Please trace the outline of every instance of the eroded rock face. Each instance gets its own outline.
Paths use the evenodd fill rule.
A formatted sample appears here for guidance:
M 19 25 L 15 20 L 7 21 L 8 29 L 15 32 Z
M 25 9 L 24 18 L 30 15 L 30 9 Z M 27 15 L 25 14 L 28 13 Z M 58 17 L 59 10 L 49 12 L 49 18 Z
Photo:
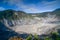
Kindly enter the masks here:
M 55 15 L 49 15 L 48 13 L 48 16 L 43 18 L 44 17 L 38 18 L 40 17 L 34 17 L 33 19 L 29 18 L 20 19 L 16 20 L 10 20 L 4 19 L 3 21 L 6 26 L 11 29 L 18 33 L 20 33 L 20 34 L 25 32 L 26 33 L 31 34 L 29 33 L 34 34 L 38 34 L 38 35 L 50 33 L 47 31 L 51 31 L 53 28 L 58 26 L 59 24 L 60 26 L 60 23 L 55 23 L 59 21 L 56 17 Z

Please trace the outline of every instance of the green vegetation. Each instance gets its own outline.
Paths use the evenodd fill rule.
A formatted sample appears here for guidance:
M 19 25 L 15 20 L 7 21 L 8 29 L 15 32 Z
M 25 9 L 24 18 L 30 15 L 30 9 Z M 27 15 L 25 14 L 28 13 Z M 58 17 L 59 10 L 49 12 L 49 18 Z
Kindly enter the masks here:
M 32 35 L 30 35 L 25 39 L 28 40 L 32 40 Z
M 31 34 L 25 39 L 28 40 L 40 40 L 38 36 L 38 35 L 35 34 L 33 37 Z
M 34 36 L 30 35 L 25 39 L 28 40 L 60 40 L 60 36 L 58 32 L 52 32 L 48 35 L 50 36 L 43 36 L 43 39 L 42 39 L 37 35 L 35 34 Z
M 9 10 L 0 11 L 0 20 L 4 18 L 11 20 L 11 19 L 14 20 L 22 18 L 28 18 L 26 17 L 31 18 L 33 18 L 32 15 L 36 15 L 38 17 L 46 17 L 46 16 L 48 13 L 52 15 L 57 15 L 55 16 L 60 17 L 60 9 L 57 9 L 51 12 L 47 12 L 39 13 L 32 14 L 34 13 L 30 14 L 26 13 L 22 11 L 17 11 L 9 9 Z M 16 14 L 17 14 L 17 15 L 16 16 Z
M 5 19 L 3 18 L 10 20 L 15 20 L 23 18 L 32 18 L 32 15 L 30 15 L 22 11 L 17 11 L 9 9 L 9 10 L 0 11 L 0 20 Z
M 47 37 L 43 40 L 51 40 L 51 38 Z
M 37 36 L 35 33 L 34 38 L 33 40 L 40 40 L 38 36 L 38 34 Z

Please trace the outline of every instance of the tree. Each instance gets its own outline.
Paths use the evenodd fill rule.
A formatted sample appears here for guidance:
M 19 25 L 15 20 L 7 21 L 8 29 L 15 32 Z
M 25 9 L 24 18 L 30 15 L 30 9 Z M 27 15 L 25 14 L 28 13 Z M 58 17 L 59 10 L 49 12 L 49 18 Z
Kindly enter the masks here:
M 53 40 L 59 39 L 58 36 L 58 32 L 53 32 L 52 31 L 51 36 Z
M 56 40 L 60 40 L 60 36 L 59 35 L 56 39 Z
M 43 40 L 51 40 L 51 38 L 47 37 Z
M 38 34 L 37 36 L 35 33 L 34 38 L 33 40 L 40 40 L 38 36 Z
M 32 40 L 32 35 L 30 35 L 25 39 L 28 40 Z

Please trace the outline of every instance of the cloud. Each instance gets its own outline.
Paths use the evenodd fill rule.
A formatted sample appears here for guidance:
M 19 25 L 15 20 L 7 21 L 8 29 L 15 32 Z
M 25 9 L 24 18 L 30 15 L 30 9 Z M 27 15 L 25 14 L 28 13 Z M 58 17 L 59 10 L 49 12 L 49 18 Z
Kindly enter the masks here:
M 56 0 L 54 1 L 50 1 L 52 2 L 46 1 L 45 1 L 40 2 L 44 5 L 50 5 L 56 3 Z
M 5 9 L 6 8 L 0 7 L 0 11 L 5 10 Z
M 48 2 L 50 1 L 43 1 L 38 3 L 39 8 L 43 10 L 41 11 L 51 11 L 55 9 L 59 8 L 59 6 L 60 0 L 56 0 L 52 1 Z M 42 4 L 42 5 L 41 6 L 41 4 Z
M 20 5 L 22 6 L 18 5 L 17 4 L 18 8 L 22 8 L 23 11 L 32 13 L 33 11 L 33 13 L 37 12 L 41 12 L 40 11 L 36 6 L 35 4 L 27 5 L 24 4 Z
M 10 0 L 8 1 L 6 0 L 3 2 L 7 3 L 12 6 L 13 5 L 14 5 L 18 8 L 15 9 L 26 11 L 24 12 L 39 12 L 39 10 L 36 6 L 35 4 L 31 4 L 27 5 L 23 3 L 23 0 Z
M 3 2 L 8 4 L 12 6 L 13 5 L 20 4 L 21 0 L 4 0 Z
M 7 3 L 12 6 L 13 5 L 17 6 L 16 7 L 16 9 L 25 11 L 26 12 L 33 12 L 33 13 L 37 12 L 41 12 L 51 10 L 56 7 L 54 6 L 58 6 L 57 5 L 60 1 L 59 0 L 55 0 L 50 2 L 46 1 L 43 0 L 43 1 L 36 4 L 32 4 L 34 3 L 28 5 L 23 2 L 25 0 L 5 0 L 4 3 Z
M 50 6 L 54 5 L 52 6 L 59 4 L 60 2 L 60 0 L 55 0 L 50 2 L 48 1 L 43 1 L 40 3 L 44 6 L 49 6 L 50 4 Z
M 31 13 L 34 12 L 32 13 L 40 12 L 40 10 L 36 8 L 32 7 L 28 7 L 30 8 L 25 8 L 24 12 L 25 10 L 27 13 L 27 11 Z

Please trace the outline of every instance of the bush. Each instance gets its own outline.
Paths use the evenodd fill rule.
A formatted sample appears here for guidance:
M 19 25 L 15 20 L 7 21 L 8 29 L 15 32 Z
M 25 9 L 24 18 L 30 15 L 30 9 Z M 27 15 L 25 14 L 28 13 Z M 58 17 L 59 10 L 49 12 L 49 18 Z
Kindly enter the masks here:
M 34 38 L 33 40 L 40 40 L 38 36 L 38 34 L 37 36 L 35 33 Z
M 47 37 L 43 40 L 53 40 L 51 38 Z
M 30 35 L 25 39 L 28 40 L 32 40 L 32 35 Z

